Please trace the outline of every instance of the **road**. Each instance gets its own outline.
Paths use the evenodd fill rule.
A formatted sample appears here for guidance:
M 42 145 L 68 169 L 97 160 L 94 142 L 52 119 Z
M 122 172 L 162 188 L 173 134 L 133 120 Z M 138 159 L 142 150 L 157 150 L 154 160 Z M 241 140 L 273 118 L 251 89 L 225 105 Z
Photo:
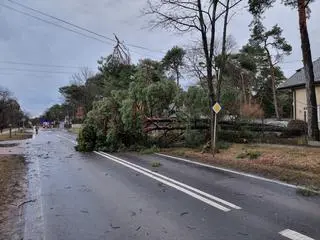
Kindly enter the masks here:
M 25 205 L 25 239 L 44 239 L 49 240 L 66 239 L 117 239 L 121 240 L 128 239 L 180 239 L 184 240 L 199 239 L 229 239 L 252 239 L 256 240 L 271 239 L 320 239 L 320 197 L 308 198 L 297 195 L 294 188 L 279 184 L 219 170 L 211 169 L 163 156 L 155 155 L 142 155 L 130 153 L 106 154 L 100 152 L 83 154 L 74 151 L 75 137 L 67 132 L 43 130 L 34 138 L 26 143 L 26 154 L 29 164 L 29 186 L 28 201 Z M 161 163 L 160 167 L 152 167 L 153 162 Z

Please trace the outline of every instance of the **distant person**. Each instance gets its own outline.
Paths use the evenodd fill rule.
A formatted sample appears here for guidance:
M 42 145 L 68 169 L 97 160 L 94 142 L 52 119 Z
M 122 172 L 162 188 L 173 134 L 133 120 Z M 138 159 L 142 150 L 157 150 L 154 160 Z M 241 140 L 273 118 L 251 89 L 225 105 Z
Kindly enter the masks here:
M 38 134 L 38 129 L 39 129 L 38 125 L 35 126 L 36 134 Z

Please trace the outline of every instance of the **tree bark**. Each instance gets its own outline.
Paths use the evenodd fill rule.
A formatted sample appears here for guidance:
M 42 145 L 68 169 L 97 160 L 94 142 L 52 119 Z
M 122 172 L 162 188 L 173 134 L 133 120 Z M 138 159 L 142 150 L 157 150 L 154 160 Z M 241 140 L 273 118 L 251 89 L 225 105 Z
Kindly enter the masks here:
M 271 85 L 273 96 L 273 102 L 276 116 L 277 120 L 280 120 L 280 116 L 279 113 L 277 97 L 276 90 L 276 82 L 275 71 L 274 66 L 272 62 L 271 55 L 267 47 L 265 45 L 265 49 L 266 51 L 268 56 L 268 60 L 271 73 Z
M 208 44 L 207 31 L 205 27 L 205 23 L 204 21 L 201 0 L 198 0 L 197 2 L 199 17 L 200 27 L 201 31 L 202 43 L 206 61 L 207 80 L 210 106 L 211 117 L 210 131 L 211 143 L 211 147 L 212 153 L 214 156 L 215 149 L 214 142 L 213 140 L 215 136 L 214 135 L 214 124 L 215 114 L 213 110 L 211 108 L 214 104 L 215 102 L 215 96 L 213 84 L 213 56 L 215 36 L 215 21 L 218 2 L 219 1 L 215 0 L 213 1 L 212 14 L 211 19 L 212 17 L 211 28 L 210 44 Z
M 317 106 L 315 89 L 314 80 L 314 75 L 312 59 L 309 37 L 308 33 L 307 24 L 306 9 L 305 0 L 298 0 L 298 5 L 299 23 L 301 42 L 301 46 L 303 58 L 303 62 L 306 82 L 306 92 L 307 106 L 308 134 L 308 138 L 311 140 L 319 141 L 319 132 L 317 112 Z
M 218 75 L 217 88 L 217 101 L 220 102 L 221 98 L 221 86 L 223 78 L 224 70 L 225 72 L 225 67 L 227 59 L 227 51 L 226 47 L 227 37 L 227 27 L 228 23 L 229 11 L 230 0 L 227 0 L 226 4 L 225 11 L 223 26 L 222 48 L 221 55 L 222 55 L 222 59 L 220 69 L 220 71 Z

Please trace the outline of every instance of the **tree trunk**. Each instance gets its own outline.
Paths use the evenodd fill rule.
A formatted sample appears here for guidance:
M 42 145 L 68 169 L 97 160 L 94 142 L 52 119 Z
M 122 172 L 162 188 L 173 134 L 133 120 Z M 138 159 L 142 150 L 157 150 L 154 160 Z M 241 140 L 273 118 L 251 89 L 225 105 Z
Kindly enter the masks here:
M 177 86 L 179 89 L 180 85 L 180 80 L 179 82 L 180 78 L 180 75 L 178 67 L 177 67 L 175 71 L 176 71 L 176 76 Z
M 222 59 L 220 69 L 217 80 L 217 101 L 220 102 L 221 94 L 221 86 L 225 69 L 225 67 L 227 59 L 227 51 L 226 47 L 227 37 L 227 27 L 228 23 L 229 11 L 230 0 L 227 0 L 226 4 L 226 8 L 224 17 L 223 28 L 222 47 L 222 53 L 221 51 Z
M 306 11 L 305 0 L 298 0 L 299 25 L 300 29 L 301 45 L 305 75 L 306 83 L 306 90 L 307 108 L 308 134 L 308 138 L 311 140 L 319 141 L 319 132 L 317 112 L 317 106 L 315 89 L 314 80 L 314 75 L 312 59 L 310 44 L 308 33 L 306 17 Z
M 202 7 L 201 0 L 197 0 L 198 11 L 199 15 L 199 20 L 201 32 L 202 41 L 206 62 L 207 79 L 209 98 L 210 104 L 211 120 L 210 129 L 211 135 L 210 133 L 211 139 L 211 148 L 213 156 L 214 156 L 215 148 L 213 138 L 214 140 L 214 118 L 215 114 L 211 108 L 215 102 L 215 96 L 213 84 L 213 63 L 214 49 L 215 33 L 216 13 L 218 4 L 217 0 L 213 0 L 211 29 L 210 44 L 208 44 L 207 31 L 203 16 L 203 12 Z
M 272 62 L 271 55 L 267 47 L 265 45 L 265 49 L 266 51 L 268 56 L 268 60 L 271 73 L 271 85 L 273 96 L 273 102 L 276 116 L 277 120 L 280 120 L 280 116 L 279 113 L 277 97 L 276 92 L 276 82 L 275 71 L 274 66 Z

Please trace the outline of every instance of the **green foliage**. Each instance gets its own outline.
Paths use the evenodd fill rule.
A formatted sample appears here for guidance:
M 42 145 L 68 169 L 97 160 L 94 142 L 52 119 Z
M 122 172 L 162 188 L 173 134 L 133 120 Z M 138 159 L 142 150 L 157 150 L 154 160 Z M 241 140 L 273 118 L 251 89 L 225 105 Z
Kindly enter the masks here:
M 184 134 L 185 141 L 186 147 L 196 147 L 200 146 L 204 144 L 206 139 L 206 135 L 203 131 L 187 129 Z
M 218 141 L 216 144 L 216 148 L 219 150 L 225 150 L 230 148 L 231 144 L 231 143 L 224 141 Z
M 259 133 L 255 133 L 255 132 L 244 129 L 239 130 L 241 131 L 226 130 L 222 130 L 218 131 L 218 139 L 221 141 L 223 141 L 235 143 L 247 143 L 251 141 L 259 136 Z
M 313 187 L 305 187 L 307 188 L 302 187 L 298 187 L 296 190 L 296 193 L 305 197 L 312 197 L 320 195 L 319 189 L 317 189 Z
M 237 158 L 241 159 L 248 158 L 251 160 L 253 160 L 259 158 L 261 156 L 261 152 L 257 151 L 245 150 L 245 152 L 243 152 L 237 155 Z
M 282 137 L 292 137 L 299 136 L 303 135 L 307 133 L 307 123 L 301 120 L 292 120 L 288 123 L 287 130 L 287 131 L 282 134 Z
M 143 154 L 152 154 L 158 152 L 160 152 L 160 148 L 155 145 L 151 146 L 153 147 L 148 148 L 144 148 L 140 150 L 140 153 Z
M 81 130 L 78 136 L 77 142 L 78 140 L 78 145 L 76 146 L 76 150 L 78 151 L 85 152 L 89 152 L 94 150 L 95 148 L 97 138 L 96 131 L 95 127 L 91 125 L 85 125 Z
M 67 105 L 63 105 L 55 104 L 46 111 L 42 117 L 43 118 L 46 120 L 51 121 L 60 121 L 64 120 L 65 116 L 67 115 L 68 109 Z
M 163 66 L 165 70 L 170 70 L 174 75 L 174 79 L 175 77 L 178 86 L 180 85 L 179 80 L 181 76 L 181 68 L 185 65 L 184 60 L 184 59 L 186 52 L 185 50 L 177 46 L 174 47 L 168 51 L 162 60 L 162 66 Z
M 106 151 L 117 151 L 124 148 L 137 150 L 143 146 L 147 146 L 147 137 L 143 130 L 143 122 L 146 116 L 155 117 L 166 117 L 170 115 L 180 101 L 179 97 L 179 89 L 174 82 L 166 78 L 160 63 L 149 59 L 141 60 L 137 66 L 133 65 L 125 65 L 115 62 L 109 58 L 99 60 L 99 69 L 101 72 L 103 80 L 103 98 L 95 100 L 92 104 L 92 108 L 88 113 L 84 125 L 87 126 L 95 126 L 96 140 L 95 145 L 95 149 L 100 149 Z M 87 85 L 92 84 L 96 86 L 96 82 L 100 83 L 100 78 L 96 79 L 91 78 Z
M 282 35 L 283 30 L 277 25 L 274 25 L 270 30 L 266 30 L 266 28 L 262 25 L 261 21 L 255 21 L 254 24 L 251 37 L 250 42 L 253 45 L 259 45 L 267 51 L 268 51 L 267 48 L 271 48 L 277 50 L 277 54 L 280 56 L 284 55 L 288 55 L 291 53 L 292 49 L 291 45 L 290 45 Z
M 21 124 L 21 119 L 24 117 L 27 121 L 28 117 L 27 115 L 22 112 L 21 108 L 18 102 L 12 95 L 8 90 L 4 89 L 0 87 L 0 130 L 4 128 L 9 126 L 9 124 L 12 124 L 12 126 L 17 126 Z
M 152 165 L 151 165 L 153 168 L 157 168 L 161 166 L 161 163 L 159 162 L 152 162 Z
M 209 116 L 210 113 L 208 105 L 208 96 L 207 91 L 205 91 L 202 87 L 198 86 L 190 86 L 187 91 L 184 95 L 184 105 L 185 111 L 188 115 L 189 119 L 197 119 L 202 117 Z
M 305 121 L 299 120 L 291 120 L 288 124 L 287 128 L 291 130 L 292 129 L 296 129 L 304 131 L 308 130 L 307 129 L 307 125 Z
M 273 3 L 277 1 L 275 0 L 250 0 L 248 1 L 249 5 L 249 11 L 254 15 L 252 16 L 258 17 L 258 18 L 262 16 L 262 15 L 268 8 L 272 7 Z

